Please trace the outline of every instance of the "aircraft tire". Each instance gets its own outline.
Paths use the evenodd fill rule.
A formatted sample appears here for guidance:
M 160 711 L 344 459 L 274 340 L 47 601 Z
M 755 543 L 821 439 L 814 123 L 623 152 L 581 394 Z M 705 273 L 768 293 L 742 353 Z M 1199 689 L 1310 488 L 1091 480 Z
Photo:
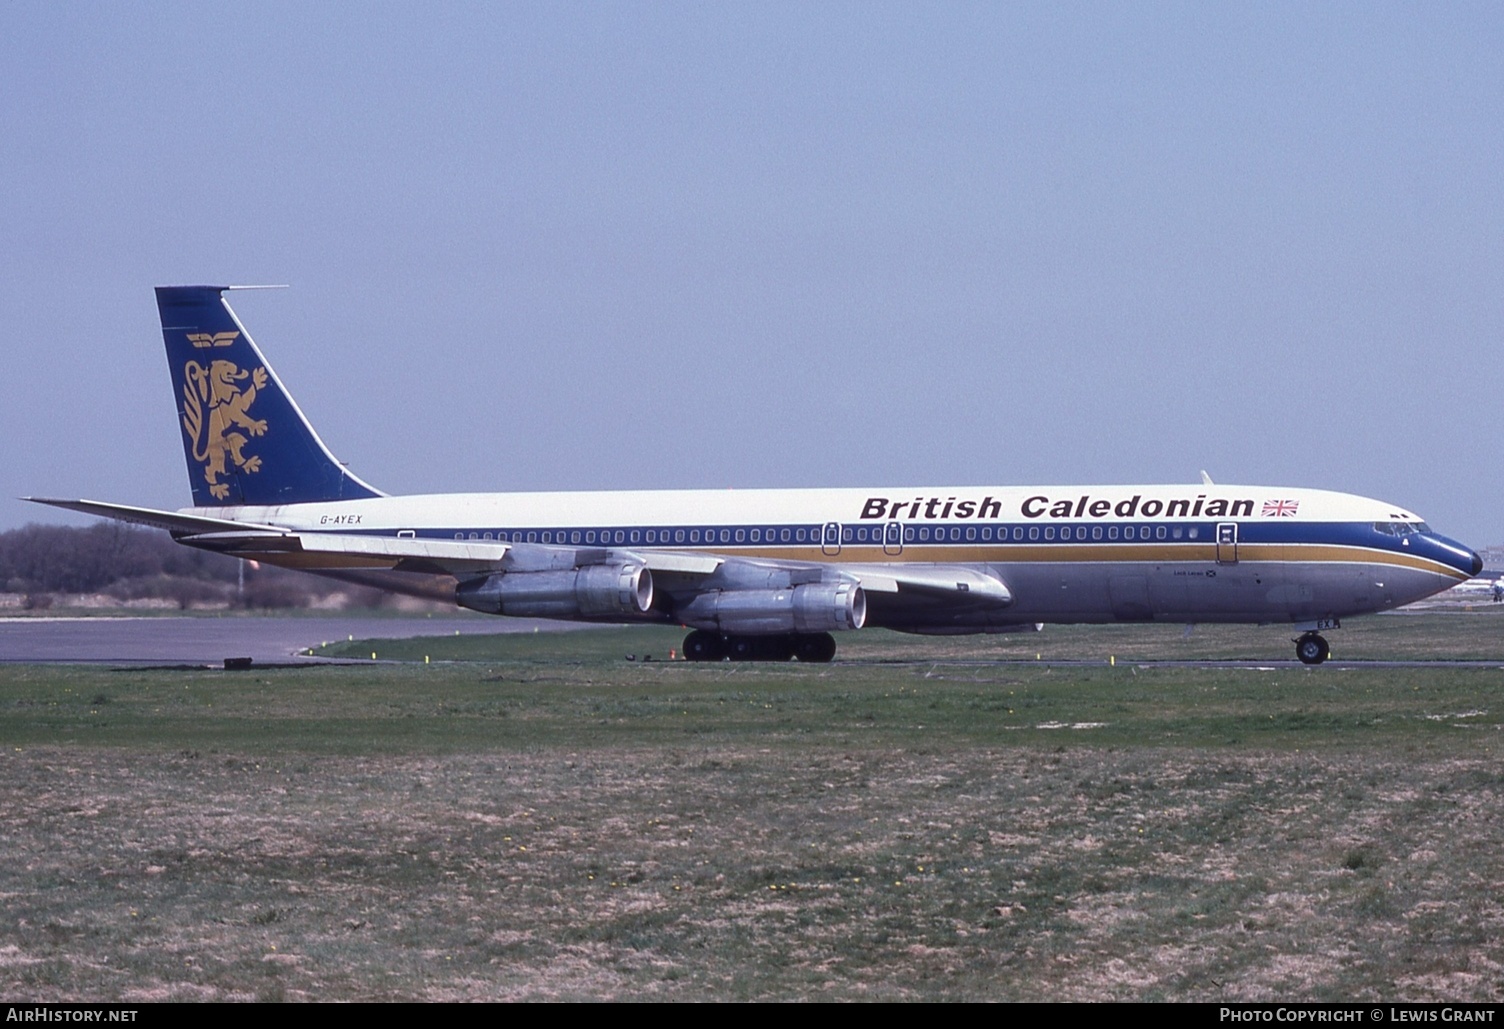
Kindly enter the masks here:
M 733 661 L 750 661 L 757 659 L 757 638 L 747 636 L 726 636 L 725 641 L 726 656 Z
M 800 662 L 819 663 L 829 663 L 835 655 L 837 647 L 834 637 L 829 632 L 796 636 L 793 649 L 794 655 Z
M 1328 643 L 1321 635 L 1314 633 L 1307 633 L 1296 640 L 1296 656 L 1305 665 L 1315 665 L 1323 663 L 1329 657 L 1330 651 Z
M 695 630 L 686 637 L 683 643 L 683 651 L 686 661 L 720 661 L 726 657 L 726 649 L 722 637 L 717 633 L 704 630 Z

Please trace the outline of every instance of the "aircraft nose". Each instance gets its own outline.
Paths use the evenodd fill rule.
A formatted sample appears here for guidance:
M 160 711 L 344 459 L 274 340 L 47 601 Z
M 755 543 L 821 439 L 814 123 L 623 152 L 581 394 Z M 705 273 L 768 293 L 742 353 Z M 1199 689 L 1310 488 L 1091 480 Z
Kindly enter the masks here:
M 1472 576 L 1476 577 L 1482 572 L 1484 565 L 1484 561 L 1475 551 L 1472 556 Z

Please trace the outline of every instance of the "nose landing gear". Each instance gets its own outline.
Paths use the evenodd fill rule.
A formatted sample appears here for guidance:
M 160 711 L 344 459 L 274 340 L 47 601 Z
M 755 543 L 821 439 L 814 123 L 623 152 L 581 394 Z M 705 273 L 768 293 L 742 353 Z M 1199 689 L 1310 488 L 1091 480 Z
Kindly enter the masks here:
M 1307 632 L 1295 640 L 1296 657 L 1305 665 L 1316 665 L 1325 662 L 1331 653 L 1328 643 L 1320 634 L 1313 632 Z

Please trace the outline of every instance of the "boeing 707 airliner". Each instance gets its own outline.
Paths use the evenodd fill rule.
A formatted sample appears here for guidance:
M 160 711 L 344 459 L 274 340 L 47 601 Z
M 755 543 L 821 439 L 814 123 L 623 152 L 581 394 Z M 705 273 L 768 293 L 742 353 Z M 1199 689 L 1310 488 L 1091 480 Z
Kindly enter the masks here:
M 335 461 L 231 309 L 222 286 L 174 286 L 156 290 L 194 504 L 176 512 L 84 500 L 29 498 L 53 506 L 166 529 L 179 543 L 396 591 L 445 598 L 482 613 L 603 622 L 674 622 L 690 628 L 683 651 L 690 660 L 831 660 L 837 634 L 874 626 L 935 635 L 1032 631 L 1044 623 L 1211 622 L 1278 624 L 1294 627 L 1297 658 L 1318 665 L 1330 652 L 1322 633 L 1345 618 L 1408 604 L 1466 580 L 1483 567 L 1473 550 L 1438 534 L 1409 509 L 1348 494 L 1288 487 L 1161 485 L 452 494 L 389 497 Z

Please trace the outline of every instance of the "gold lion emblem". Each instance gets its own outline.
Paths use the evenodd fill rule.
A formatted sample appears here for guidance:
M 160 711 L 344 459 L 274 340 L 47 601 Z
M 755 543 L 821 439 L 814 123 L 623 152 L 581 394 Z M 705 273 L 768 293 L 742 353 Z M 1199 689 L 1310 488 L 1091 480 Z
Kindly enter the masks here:
M 253 474 L 261 468 L 261 457 L 244 455 L 243 449 L 249 439 L 237 427 L 254 436 L 264 435 L 267 421 L 250 418 L 247 411 L 267 382 L 267 372 L 261 366 L 249 373 L 228 360 L 214 360 L 207 367 L 195 361 L 188 362 L 185 369 L 183 426 L 193 441 L 193 458 L 204 463 L 204 476 L 212 496 L 223 501 L 229 495 L 229 484 L 218 480 L 228 475 L 227 459 L 240 471 Z M 241 386 L 249 378 L 249 388 Z

